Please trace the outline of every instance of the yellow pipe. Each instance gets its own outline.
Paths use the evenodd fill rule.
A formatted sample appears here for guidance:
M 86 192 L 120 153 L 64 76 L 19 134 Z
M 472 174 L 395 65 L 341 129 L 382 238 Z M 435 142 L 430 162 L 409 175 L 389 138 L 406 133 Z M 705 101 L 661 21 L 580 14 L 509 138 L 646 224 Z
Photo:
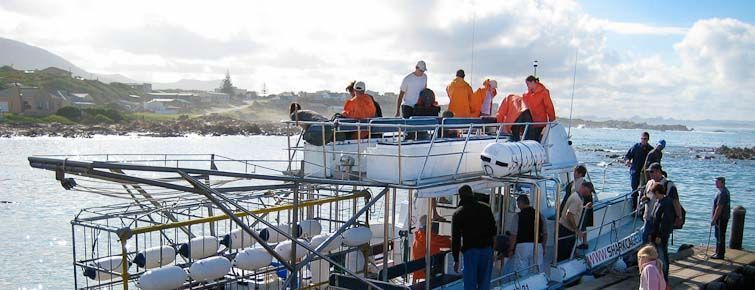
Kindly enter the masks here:
M 126 244 L 127 240 L 125 239 L 121 239 L 122 257 L 122 269 L 121 276 L 123 284 L 123 288 L 124 290 L 128 290 L 129 277 L 128 268 L 128 264 Z
M 133 229 L 132 234 L 139 234 L 174 228 L 186 226 L 229 219 L 229 215 L 216 215 L 210 217 L 194 219 L 183 221 L 149 226 Z M 360 191 L 350 195 L 300 202 L 298 206 L 300 208 L 317 205 L 365 197 L 369 195 L 369 193 L 365 191 Z M 280 211 L 294 209 L 293 205 L 289 204 L 287 205 L 278 206 L 266 208 L 250 211 L 256 215 Z M 247 216 L 247 214 L 243 212 L 238 212 L 234 214 L 239 217 Z

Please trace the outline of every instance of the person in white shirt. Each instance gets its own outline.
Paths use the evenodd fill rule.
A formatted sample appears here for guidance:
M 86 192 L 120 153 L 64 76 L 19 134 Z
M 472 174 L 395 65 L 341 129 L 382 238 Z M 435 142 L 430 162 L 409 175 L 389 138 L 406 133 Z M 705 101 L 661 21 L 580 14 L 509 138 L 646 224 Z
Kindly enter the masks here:
M 409 74 L 403 79 L 397 101 L 397 108 L 395 116 L 398 117 L 408 118 L 413 116 L 413 109 L 419 97 L 420 92 L 427 87 L 427 76 L 425 73 L 427 69 L 425 62 L 421 60 L 416 63 L 415 71 Z

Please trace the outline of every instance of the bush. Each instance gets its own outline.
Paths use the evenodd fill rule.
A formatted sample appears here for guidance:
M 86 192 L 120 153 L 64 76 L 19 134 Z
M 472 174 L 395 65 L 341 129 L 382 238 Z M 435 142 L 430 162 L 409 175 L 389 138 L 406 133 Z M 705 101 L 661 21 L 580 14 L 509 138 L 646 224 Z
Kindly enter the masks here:
M 93 120 L 95 124 L 110 124 L 114 122 L 114 120 L 102 114 L 98 114 Z
M 41 119 L 42 122 L 49 123 L 54 123 L 68 124 L 72 124 L 76 123 L 67 118 L 63 116 L 55 114 L 56 115 L 49 115 Z
M 80 109 L 75 107 L 69 106 L 65 106 L 67 107 L 60 108 L 55 114 L 59 116 L 61 116 L 71 121 L 80 121 L 82 116 L 82 113 Z
M 100 108 L 87 108 L 82 110 L 88 115 L 93 116 L 102 115 L 106 117 L 112 121 L 110 122 L 120 122 L 124 120 L 124 118 L 122 114 L 118 111 L 114 109 Z

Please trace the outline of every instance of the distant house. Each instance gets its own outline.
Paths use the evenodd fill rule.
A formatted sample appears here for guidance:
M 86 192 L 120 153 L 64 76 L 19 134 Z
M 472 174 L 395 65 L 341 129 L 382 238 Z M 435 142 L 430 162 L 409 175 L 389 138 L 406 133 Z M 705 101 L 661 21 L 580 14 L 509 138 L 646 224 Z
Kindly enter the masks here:
M 147 94 L 146 93 L 147 99 L 151 100 L 158 99 L 179 99 L 190 103 L 191 104 L 198 104 L 201 102 L 201 98 L 197 94 L 189 93 L 176 93 L 156 92 L 152 92 Z
M 214 92 L 203 92 L 199 94 L 200 98 L 200 102 L 204 105 L 211 106 L 222 105 L 226 105 L 230 103 L 231 98 L 228 94 L 224 93 Z
M 185 100 L 177 99 L 154 99 L 144 103 L 144 109 L 150 111 L 160 114 L 176 114 L 180 112 L 187 111 L 193 104 Z
M 38 72 L 43 73 L 48 75 L 52 75 L 60 77 L 68 77 L 68 78 L 72 77 L 72 73 L 70 71 L 61 69 L 56 67 L 49 67 L 45 69 L 44 69 Z
M 40 88 L 34 87 L 24 87 L 19 85 L 15 85 L 0 92 L 0 103 L 3 108 L 7 107 L 7 112 L 12 113 L 26 115 L 37 115 L 39 116 L 53 114 L 59 109 L 64 106 L 65 100 L 58 96 L 50 93 Z
M 140 91 L 142 94 L 146 95 L 152 92 L 152 84 L 150 83 L 127 83 L 126 85 L 133 89 Z

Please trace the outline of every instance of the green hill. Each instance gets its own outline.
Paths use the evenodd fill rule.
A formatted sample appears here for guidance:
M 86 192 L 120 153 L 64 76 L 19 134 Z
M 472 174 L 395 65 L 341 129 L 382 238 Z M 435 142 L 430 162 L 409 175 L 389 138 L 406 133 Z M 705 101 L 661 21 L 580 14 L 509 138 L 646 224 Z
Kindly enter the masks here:
M 0 89 L 3 89 L 11 83 L 19 83 L 23 85 L 40 87 L 47 91 L 53 93 L 59 90 L 64 92 L 73 93 L 87 93 L 94 99 L 97 104 L 102 105 L 115 102 L 119 99 L 125 99 L 130 95 L 139 95 L 144 93 L 138 90 L 132 89 L 128 85 L 120 83 L 112 83 L 108 84 L 95 80 L 90 80 L 70 77 L 52 73 L 48 73 L 41 71 L 35 71 L 32 73 L 28 73 L 22 70 L 16 70 L 8 66 L 4 66 L 0 68 Z

